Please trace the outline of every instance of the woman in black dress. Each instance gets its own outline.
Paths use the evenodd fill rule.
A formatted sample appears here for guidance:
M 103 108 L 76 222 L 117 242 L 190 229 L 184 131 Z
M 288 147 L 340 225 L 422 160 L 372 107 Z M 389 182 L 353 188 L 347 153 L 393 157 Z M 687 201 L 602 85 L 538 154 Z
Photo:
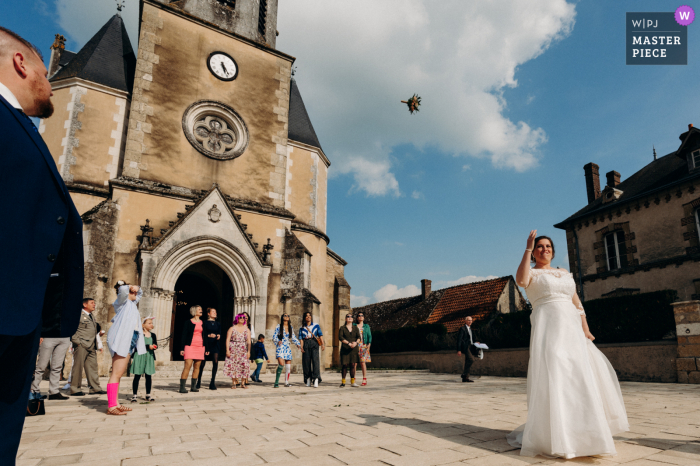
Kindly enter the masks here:
M 217 311 L 213 308 L 207 308 L 207 314 L 208 318 L 203 325 L 203 331 L 205 351 L 205 360 L 201 363 L 200 368 L 199 379 L 197 389 L 201 385 L 202 375 L 206 361 L 212 361 L 212 375 L 209 390 L 217 390 L 215 383 L 215 379 L 218 367 L 218 363 L 221 331 L 221 324 L 217 320 Z
M 351 386 L 356 387 L 355 379 L 356 365 L 360 361 L 359 354 L 359 346 L 362 342 L 359 330 L 353 323 L 353 314 L 346 314 L 345 325 L 341 326 L 339 330 L 339 340 L 342 344 L 340 352 L 340 356 L 342 367 L 342 382 L 340 387 L 345 387 L 346 376 L 348 367 L 350 368 L 351 382 Z

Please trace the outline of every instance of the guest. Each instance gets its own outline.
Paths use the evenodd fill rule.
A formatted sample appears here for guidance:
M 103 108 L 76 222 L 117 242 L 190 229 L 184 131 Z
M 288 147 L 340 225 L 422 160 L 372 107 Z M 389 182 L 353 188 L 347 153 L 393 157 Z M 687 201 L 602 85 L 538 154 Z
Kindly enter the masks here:
M 128 358 L 135 350 L 139 354 L 145 354 L 146 350 L 144 337 L 141 324 L 141 319 L 137 305 L 144 293 L 140 287 L 133 285 L 129 285 L 120 279 L 115 286 L 117 293 L 117 298 L 113 304 L 115 311 L 115 315 L 111 321 L 112 325 L 109 330 L 107 340 L 112 358 L 112 371 L 107 385 L 108 407 L 107 413 L 111 415 L 124 415 L 132 409 L 118 403 L 118 397 L 119 383 L 128 366 Z
M 359 346 L 362 341 L 358 327 L 353 324 L 353 318 L 352 314 L 346 314 L 345 325 L 341 326 L 339 330 L 339 340 L 342 344 L 340 354 L 342 369 L 342 382 L 340 388 L 345 387 L 346 377 L 348 368 L 350 369 L 351 381 L 351 386 L 356 387 L 355 378 L 356 370 L 356 366 L 359 361 Z
M 302 364 L 304 375 L 304 382 L 307 386 L 311 386 L 312 379 L 316 389 L 320 379 L 320 369 L 319 340 L 321 348 L 325 351 L 325 345 L 323 339 L 323 334 L 319 325 L 313 322 L 312 313 L 307 311 L 303 314 L 302 321 L 302 327 L 299 332 L 299 339 L 303 342 L 302 351 Z
M 200 318 L 202 314 L 202 306 L 196 305 L 190 308 L 191 319 L 185 322 L 181 340 L 181 345 L 182 349 L 180 353 L 184 358 L 184 368 L 181 376 L 179 393 L 188 393 L 185 385 L 192 367 L 191 392 L 198 392 L 197 384 L 198 380 L 200 363 L 204 360 L 205 349 L 202 336 L 203 332 L 203 324 Z
M 205 354 L 205 360 L 201 362 L 197 387 L 200 388 L 206 361 L 212 361 L 212 375 L 209 390 L 217 390 L 215 380 L 218 367 L 219 352 L 221 328 L 221 324 L 217 320 L 217 310 L 213 308 L 207 308 L 207 321 L 204 322 L 203 327 Z
M 49 118 L 53 113 L 52 92 L 41 54 L 37 48 L 12 31 L 0 26 L 0 144 L 3 166 L 0 170 L 0 217 L 8 224 L 0 230 L 0 242 L 3 246 L 0 274 L 0 358 L 3 362 L 3 380 L 0 392 L 0 422 L 3 434 L 0 438 L 0 456 L 9 462 L 16 458 L 23 427 L 42 328 L 49 324 L 57 330 L 59 338 L 70 337 L 78 326 L 83 288 L 83 255 L 82 222 L 49 150 L 29 117 Z
M 246 381 L 249 374 L 250 366 L 250 337 L 249 330 L 247 326 L 247 316 L 243 313 L 237 315 L 234 320 L 234 325 L 228 330 L 226 340 L 226 359 L 223 371 L 224 375 L 232 379 L 232 389 L 237 388 L 238 381 L 240 378 L 241 388 L 247 389 Z
M 100 385 L 97 355 L 97 351 L 101 344 L 101 339 L 98 335 L 102 332 L 100 324 L 96 322 L 93 313 L 95 309 L 95 302 L 93 298 L 85 298 L 83 301 L 83 307 L 80 322 L 77 330 L 71 339 L 73 350 L 73 364 L 71 372 L 71 396 L 83 396 L 84 392 L 81 390 L 83 369 L 86 375 L 88 385 L 90 390 L 89 394 L 105 394 Z
M 289 314 L 283 314 L 280 323 L 275 329 L 273 336 L 273 341 L 276 346 L 276 357 L 278 361 L 278 367 L 276 371 L 276 380 L 273 388 L 279 388 L 279 379 L 284 365 L 285 372 L 285 387 L 291 386 L 289 382 L 291 371 L 291 366 L 292 356 L 290 344 L 290 337 L 295 345 L 300 348 L 300 343 L 294 333 Z
M 265 338 L 263 334 L 258 335 L 258 341 L 253 346 L 251 350 L 252 356 L 257 365 L 257 366 L 251 378 L 254 382 L 262 383 L 259 377 L 262 366 L 265 359 L 269 364 L 269 359 L 267 355 L 264 343 Z
M 133 394 L 131 401 L 134 404 L 137 400 L 137 396 L 138 388 L 141 376 L 143 375 L 145 379 L 146 393 L 146 401 L 150 402 L 156 399 L 151 397 L 152 377 L 155 373 L 155 362 L 156 358 L 155 351 L 157 348 L 157 335 L 152 331 L 154 327 L 154 317 L 150 316 L 143 319 L 142 326 L 144 341 L 147 351 L 145 354 L 136 354 L 132 356 L 131 371 L 133 378 L 132 388 Z
M 103 353 L 103 345 L 101 337 L 105 335 L 106 332 L 104 330 L 100 330 L 96 335 L 97 352 Z M 63 390 L 69 390 L 71 386 L 72 380 L 72 363 L 71 365 L 71 369 L 69 373 L 68 380 L 67 378 L 66 383 L 63 387 Z M 71 345 L 68 351 L 68 355 L 74 363 L 74 351 L 72 345 Z M 91 388 L 88 382 L 88 386 L 91 390 Z M 102 394 L 106 393 L 104 390 Z
M 475 360 L 474 353 L 478 351 L 474 344 L 472 332 L 471 328 L 473 320 L 471 316 L 467 316 L 465 319 L 465 325 L 460 328 L 457 339 L 458 351 L 458 355 L 464 353 L 465 359 L 463 372 L 461 377 L 463 382 L 475 382 L 469 378 L 470 373 L 470 369 Z
M 370 348 L 372 341 L 372 336 L 370 326 L 364 322 L 364 314 L 361 312 L 357 314 L 356 321 L 357 321 L 356 325 L 360 333 L 361 341 L 359 349 L 359 354 L 363 377 L 362 386 L 367 386 L 366 371 L 366 363 L 371 362 Z
M 65 360 L 67 352 L 70 346 L 70 339 L 67 337 L 63 338 L 46 336 L 45 335 L 58 334 L 61 333 L 48 332 L 45 334 L 42 328 L 38 358 L 31 387 L 31 392 L 32 398 L 41 399 L 40 386 L 46 368 L 50 365 L 48 400 L 66 400 L 69 398 L 59 393 L 59 388 L 62 365 Z

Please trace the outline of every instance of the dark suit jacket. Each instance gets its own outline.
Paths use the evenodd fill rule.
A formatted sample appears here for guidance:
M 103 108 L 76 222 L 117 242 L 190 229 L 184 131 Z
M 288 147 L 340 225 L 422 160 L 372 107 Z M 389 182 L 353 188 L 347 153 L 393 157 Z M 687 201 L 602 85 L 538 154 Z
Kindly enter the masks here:
M 59 296 L 51 312 L 60 314 L 60 337 L 70 337 L 76 332 L 81 311 L 84 281 L 83 268 L 82 222 L 48 149 L 40 135 L 20 112 L 0 96 L 0 182 L 0 218 L 4 222 L 0 232 L 0 319 L 3 323 L 0 334 L 17 336 L 25 335 L 36 329 L 40 323 L 45 295 Z M 60 252 L 61 260 L 60 280 L 52 280 L 57 285 L 47 292 L 47 285 Z
M 470 338 L 466 325 L 465 325 L 460 328 L 457 339 L 457 350 L 463 353 L 471 352 L 473 355 L 475 350 L 479 350 L 471 343 Z M 472 328 L 472 342 L 474 339 L 474 331 Z
M 180 351 L 184 351 L 186 346 L 190 346 L 192 341 L 195 328 L 196 324 L 191 321 L 191 319 L 189 319 L 184 322 L 181 340 Z

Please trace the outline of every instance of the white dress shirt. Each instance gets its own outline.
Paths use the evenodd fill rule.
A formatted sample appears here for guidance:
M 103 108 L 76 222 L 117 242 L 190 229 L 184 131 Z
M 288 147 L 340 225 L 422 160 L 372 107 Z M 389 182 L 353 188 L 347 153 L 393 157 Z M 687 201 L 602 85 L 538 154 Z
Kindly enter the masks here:
M 22 107 L 15 96 L 5 85 L 0 82 L 0 95 L 12 105 L 12 106 L 21 111 L 23 110 Z

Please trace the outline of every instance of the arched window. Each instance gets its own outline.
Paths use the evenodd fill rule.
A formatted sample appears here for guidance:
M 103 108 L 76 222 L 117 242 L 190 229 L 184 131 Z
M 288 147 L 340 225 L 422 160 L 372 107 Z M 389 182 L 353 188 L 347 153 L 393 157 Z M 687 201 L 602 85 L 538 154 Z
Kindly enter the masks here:
M 264 37 L 266 32 L 266 24 L 267 4 L 267 0 L 259 0 L 259 14 L 258 29 L 261 35 Z
M 625 235 L 624 231 L 619 230 L 608 234 L 604 237 L 608 271 L 612 271 L 627 266 L 627 252 L 625 240 Z

